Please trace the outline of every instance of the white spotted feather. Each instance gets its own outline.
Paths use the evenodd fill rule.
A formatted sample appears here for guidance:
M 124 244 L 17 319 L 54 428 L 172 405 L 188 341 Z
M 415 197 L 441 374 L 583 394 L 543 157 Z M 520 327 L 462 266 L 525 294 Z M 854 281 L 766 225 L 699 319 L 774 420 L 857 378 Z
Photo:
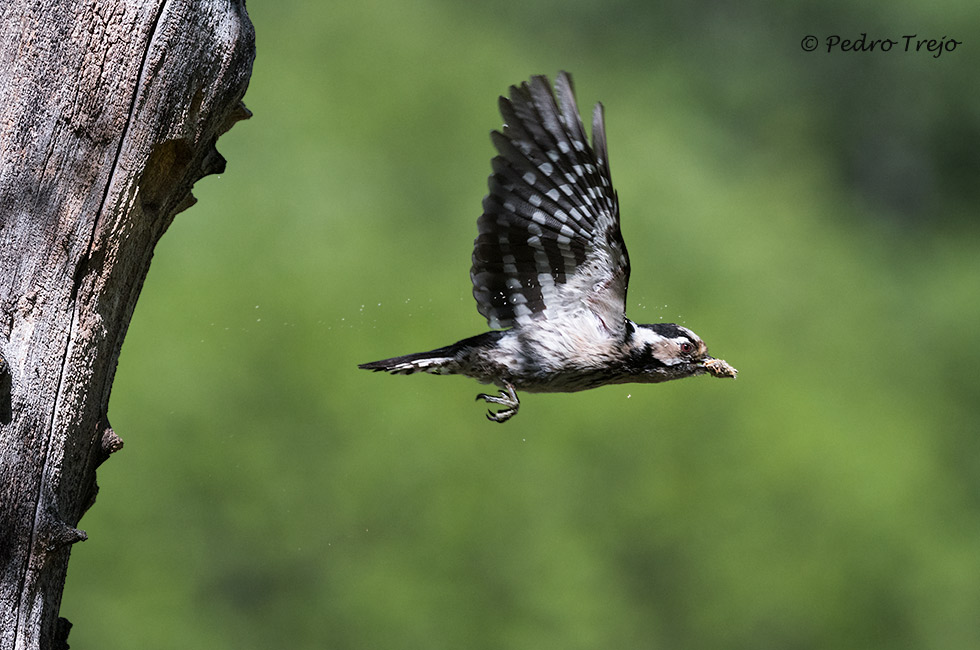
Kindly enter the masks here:
M 479 235 L 475 243 L 471 273 L 478 308 L 493 329 L 516 327 L 534 339 L 528 328 L 542 327 L 544 321 L 567 323 L 582 318 L 599 323 L 598 336 L 603 340 L 624 338 L 625 302 L 629 271 L 628 253 L 620 233 L 618 204 L 610 178 L 602 104 L 597 104 L 593 113 L 592 144 L 588 144 L 569 76 L 561 72 L 555 84 L 557 99 L 544 75 L 510 88 L 510 98 L 500 98 L 500 109 L 506 123 L 502 131 L 491 134 L 499 155 L 493 159 L 493 173 L 489 180 L 490 194 L 484 199 L 484 212 L 478 221 Z

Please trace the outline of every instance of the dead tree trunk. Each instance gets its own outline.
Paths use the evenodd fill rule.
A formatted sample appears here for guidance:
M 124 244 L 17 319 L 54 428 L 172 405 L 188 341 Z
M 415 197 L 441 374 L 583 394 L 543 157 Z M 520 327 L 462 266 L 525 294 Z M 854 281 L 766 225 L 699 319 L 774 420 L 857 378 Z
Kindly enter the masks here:
M 107 421 L 107 407 L 118 354 L 156 244 L 176 214 L 194 203 L 190 187 L 203 175 L 222 172 L 225 163 L 214 147 L 218 136 L 248 114 L 241 101 L 249 79 L 254 52 L 254 34 L 242 0 L 3 0 L 0 4 L 0 650 L 26 650 L 64 647 L 69 624 L 58 616 L 71 545 L 87 537 L 76 525 L 96 495 L 95 468 L 122 445 Z

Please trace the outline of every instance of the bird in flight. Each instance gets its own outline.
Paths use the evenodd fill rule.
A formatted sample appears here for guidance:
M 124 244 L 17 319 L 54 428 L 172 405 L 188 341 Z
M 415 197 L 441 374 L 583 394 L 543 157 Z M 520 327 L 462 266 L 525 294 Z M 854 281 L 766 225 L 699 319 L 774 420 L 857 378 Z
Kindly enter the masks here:
M 498 100 L 505 126 L 491 135 L 496 151 L 473 251 L 470 275 L 478 310 L 493 330 L 438 349 L 358 365 L 363 369 L 406 375 L 419 371 L 435 374 L 461 374 L 501 388 L 498 395 L 481 394 L 476 397 L 501 408 L 486 415 L 493 422 L 505 422 L 519 411 L 517 392 L 573 392 L 610 384 L 634 382 L 656 383 L 702 374 L 734 378 L 738 372 L 725 361 L 709 356 L 705 343 L 692 331 L 675 323 L 636 324 L 625 316 L 626 296 L 630 272 L 629 256 L 621 233 L 617 195 L 611 183 L 602 103 L 596 104 L 592 117 L 592 144 L 588 142 L 575 98 L 570 74 L 560 72 L 553 92 L 546 76 L 534 76 Z

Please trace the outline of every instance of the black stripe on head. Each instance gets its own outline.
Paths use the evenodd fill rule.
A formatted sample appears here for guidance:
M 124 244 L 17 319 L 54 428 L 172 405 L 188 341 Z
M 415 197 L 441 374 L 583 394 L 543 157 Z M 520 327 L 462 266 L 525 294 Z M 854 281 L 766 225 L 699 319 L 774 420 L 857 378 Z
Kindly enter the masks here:
M 658 323 L 654 324 L 643 325 L 643 327 L 647 327 L 651 329 L 662 336 L 669 338 L 675 338 L 682 337 L 690 339 L 689 332 L 674 323 Z

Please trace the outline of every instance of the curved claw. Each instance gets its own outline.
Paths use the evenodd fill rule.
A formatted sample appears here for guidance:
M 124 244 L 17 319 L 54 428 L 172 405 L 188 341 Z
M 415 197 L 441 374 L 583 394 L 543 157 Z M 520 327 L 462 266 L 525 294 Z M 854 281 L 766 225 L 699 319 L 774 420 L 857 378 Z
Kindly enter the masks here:
M 511 418 L 516 413 L 516 409 L 509 409 L 503 409 L 495 413 L 489 410 L 486 415 L 487 419 L 494 422 L 501 423 L 505 422 Z
M 505 407 L 496 412 L 488 410 L 487 417 L 490 421 L 501 423 L 507 421 L 517 413 L 520 403 L 513 386 L 509 382 L 504 382 L 504 390 L 500 390 L 499 397 L 481 393 L 476 396 L 476 400 L 482 399 L 488 403 L 497 404 Z

